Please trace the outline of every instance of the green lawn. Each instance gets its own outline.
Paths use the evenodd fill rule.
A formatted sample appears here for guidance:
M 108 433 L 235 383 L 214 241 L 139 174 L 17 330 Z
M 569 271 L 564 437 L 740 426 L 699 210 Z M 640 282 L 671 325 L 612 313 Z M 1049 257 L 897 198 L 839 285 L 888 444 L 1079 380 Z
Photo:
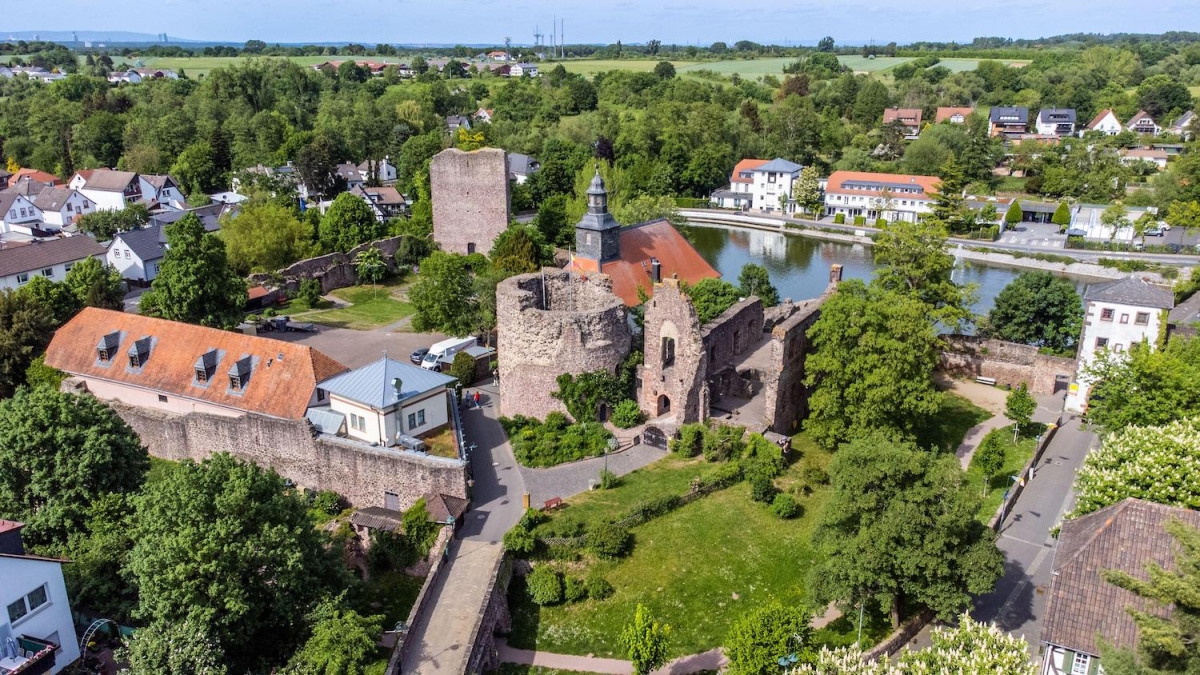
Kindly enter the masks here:
M 1024 192 L 1027 178 L 1023 177 L 1005 176 L 1000 178 L 996 188 L 996 192 Z
M 369 285 L 349 287 L 333 291 L 331 295 L 351 304 L 347 307 L 324 310 L 308 310 L 301 302 L 294 300 L 285 311 L 290 312 L 295 321 L 310 322 L 334 327 L 367 330 L 391 324 L 412 315 L 415 310 L 407 300 L 405 283 L 380 283 L 376 289 Z
M 1032 456 L 1036 445 L 1036 436 L 1045 431 L 1045 425 L 1035 423 L 1020 438 L 1017 443 L 1013 443 L 1012 425 L 1007 426 L 995 432 L 1002 438 L 1005 451 L 1005 459 L 1001 469 L 988 483 L 988 491 L 985 496 L 979 512 L 979 521 L 988 523 L 1002 502 L 1004 495 L 1013 484 L 1012 476 L 1017 476 Z M 982 487 L 984 477 L 973 458 L 967 472 L 968 484 Z
M 922 447 L 933 446 L 948 452 L 954 452 L 962 441 L 969 429 L 990 418 L 991 414 L 958 395 L 947 392 L 942 411 L 933 427 L 925 434 L 918 438 L 918 444 Z
M 513 647 L 622 658 L 616 639 L 624 625 L 631 619 L 638 603 L 646 604 L 656 618 L 672 625 L 671 656 L 698 653 L 723 644 L 731 623 L 740 615 L 772 600 L 793 604 L 804 603 L 806 574 L 819 555 L 811 543 L 813 530 L 830 489 L 819 485 L 810 495 L 797 494 L 802 516 L 784 522 L 773 515 L 767 506 L 751 501 L 746 482 L 707 496 L 677 510 L 632 529 L 636 541 L 632 554 L 619 561 L 594 563 L 616 590 L 610 599 L 541 608 L 529 602 L 521 580 L 514 580 L 510 600 L 515 626 L 509 642 Z M 585 511 L 598 518 L 630 503 L 685 486 L 693 463 L 668 459 L 630 476 L 624 492 L 587 493 L 555 518 L 577 517 Z M 845 620 L 817 633 L 817 640 L 831 644 L 853 643 L 856 626 Z M 795 441 L 806 461 L 824 464 L 830 457 L 800 437 Z M 871 616 L 865 632 L 872 642 L 889 631 L 887 617 Z M 798 482 L 802 463 L 797 460 L 778 482 L 785 490 Z
M 598 73 L 616 70 L 639 72 L 652 72 L 659 61 L 655 59 L 585 59 L 581 60 L 567 60 L 560 62 L 568 72 L 577 73 L 590 77 Z M 673 64 L 678 70 L 688 68 L 699 67 L 687 62 L 674 61 Z M 546 70 L 548 71 L 556 64 L 547 64 Z
M 384 615 L 383 628 L 389 631 L 398 622 L 406 620 L 424 582 L 424 578 L 407 575 L 402 571 L 394 571 L 372 572 L 370 580 L 366 583 L 353 585 L 348 596 L 350 607 L 363 615 Z

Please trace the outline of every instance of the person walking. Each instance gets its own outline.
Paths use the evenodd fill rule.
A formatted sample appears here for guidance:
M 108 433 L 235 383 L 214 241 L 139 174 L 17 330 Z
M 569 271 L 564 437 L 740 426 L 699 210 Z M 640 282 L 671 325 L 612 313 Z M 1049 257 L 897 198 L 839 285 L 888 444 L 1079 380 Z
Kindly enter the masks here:
M 480 401 L 481 397 L 478 389 L 474 394 L 474 404 L 475 408 L 480 408 Z

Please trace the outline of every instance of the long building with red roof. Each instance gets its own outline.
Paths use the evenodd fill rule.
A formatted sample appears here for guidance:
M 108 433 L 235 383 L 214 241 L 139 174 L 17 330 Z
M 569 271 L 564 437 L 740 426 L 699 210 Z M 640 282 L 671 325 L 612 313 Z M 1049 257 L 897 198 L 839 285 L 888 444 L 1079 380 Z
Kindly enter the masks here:
M 865 217 L 867 224 L 873 224 L 877 219 L 914 221 L 920 216 L 929 213 L 941 181 L 939 177 L 914 175 L 845 171 L 835 171 L 828 177 L 825 193 L 825 214 L 832 217 L 842 213 L 849 222 L 856 217 Z

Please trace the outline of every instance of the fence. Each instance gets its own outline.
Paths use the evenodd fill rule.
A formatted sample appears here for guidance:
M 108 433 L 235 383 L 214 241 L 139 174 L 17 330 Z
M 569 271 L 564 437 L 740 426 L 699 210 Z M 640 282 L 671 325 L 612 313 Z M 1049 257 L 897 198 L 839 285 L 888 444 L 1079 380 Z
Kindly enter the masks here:
M 1147 243 L 1139 248 L 1134 242 L 1126 242 L 1089 240 L 1079 236 L 1068 236 L 1065 248 L 1072 249 L 1094 251 L 1158 253 L 1169 254 L 1190 254 L 1189 246 L 1178 244 L 1157 244 Z
M 1032 476 L 1033 467 L 1037 465 L 1050 442 L 1063 423 L 1064 419 L 1061 414 L 1056 422 L 1049 427 L 1038 442 L 1033 455 L 1017 476 L 1017 480 L 1005 495 L 1003 500 L 995 515 L 989 523 L 989 527 L 994 530 L 999 530 L 1011 508 L 1023 491 L 1028 481 Z

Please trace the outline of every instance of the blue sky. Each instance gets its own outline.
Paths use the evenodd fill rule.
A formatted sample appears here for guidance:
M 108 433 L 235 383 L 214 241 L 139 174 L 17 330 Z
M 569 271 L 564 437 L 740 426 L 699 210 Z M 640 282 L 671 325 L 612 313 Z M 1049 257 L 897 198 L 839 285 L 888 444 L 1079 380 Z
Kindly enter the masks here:
M 967 40 L 980 35 L 1035 37 L 1074 32 L 1157 32 L 1200 28 L 1200 4 L 1192 0 L 1166 0 L 1136 4 L 1129 0 L 982 0 L 905 0 L 786 0 L 776 3 L 752 3 L 727 0 L 591 0 L 151 0 L 54 0 L 52 13 L 38 2 L 6 2 L 0 27 L 0 39 L 5 31 L 120 30 L 170 35 L 190 39 L 241 41 L 253 38 L 280 42 L 502 43 L 506 35 L 519 43 L 532 43 L 535 24 L 548 35 L 553 14 L 566 19 L 566 42 L 609 43 L 619 40 L 633 44 L 655 39 L 673 43 L 706 45 L 718 39 L 731 43 L 743 39 L 766 43 L 812 43 L 827 34 L 844 43 L 932 40 Z

